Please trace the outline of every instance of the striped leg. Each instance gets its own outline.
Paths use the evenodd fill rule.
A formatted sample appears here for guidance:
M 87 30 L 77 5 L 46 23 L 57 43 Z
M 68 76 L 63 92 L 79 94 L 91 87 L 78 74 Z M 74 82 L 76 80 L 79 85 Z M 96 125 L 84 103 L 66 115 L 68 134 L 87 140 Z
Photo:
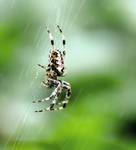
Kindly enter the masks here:
M 58 97 L 61 94 L 61 91 L 62 91 L 62 85 L 61 85 L 61 82 L 58 81 L 59 83 L 57 87 L 51 95 L 50 97 L 48 97 L 49 99 L 48 100 L 53 99 L 53 101 L 51 103 L 50 106 L 44 109 L 42 109 L 37 111 L 37 110 L 35 112 L 45 112 L 45 111 L 53 111 L 57 109 L 53 107 L 56 105 L 58 99 Z M 45 99 L 39 101 L 38 102 L 42 102 L 42 101 L 45 101 Z M 53 98 L 54 98 L 54 99 Z
M 62 82 L 62 86 L 65 90 L 66 88 L 66 95 L 64 99 L 64 101 L 60 102 L 59 105 L 60 105 L 57 109 L 57 110 L 61 110 L 65 108 L 66 108 L 67 103 L 68 105 L 69 99 L 71 96 L 72 91 L 71 90 L 71 85 L 68 83 L 64 81 Z
M 33 103 L 37 103 L 41 102 L 48 101 L 56 97 L 57 94 L 61 87 L 61 82 L 56 80 L 52 80 L 52 79 L 50 80 L 54 83 L 51 84 L 55 84 L 53 85 L 57 86 L 50 96 L 44 99 L 40 100 L 33 101 Z M 45 83 L 44 82 L 44 84 L 45 84 Z
M 56 95 L 54 99 L 52 102 L 49 107 L 39 110 L 34 111 L 37 112 L 39 112 L 52 111 L 54 110 L 54 107 L 57 101 L 58 97 Z
M 44 69 L 46 69 L 46 67 L 40 64 L 38 64 L 38 66 Z
M 51 86 L 57 87 L 60 82 L 60 81 L 48 78 L 46 81 L 43 81 L 41 82 L 43 86 L 48 87 L 46 88 L 51 87 L 53 87 Z
M 58 91 L 57 94 L 53 100 L 49 107 L 42 109 L 38 111 L 34 111 L 36 112 L 40 112 L 51 111 L 55 111 L 60 110 L 58 108 L 54 108 L 55 105 L 57 105 L 58 97 L 61 93 L 62 91 L 62 85 L 59 89 L 58 87 Z
M 49 37 L 53 50 L 54 48 L 54 39 L 49 29 L 47 28 L 49 27 L 46 27 Z
M 63 53 L 64 56 L 66 53 L 65 48 L 66 42 L 64 34 L 63 34 L 62 30 L 58 24 L 57 26 L 61 34 L 62 38 L 63 50 L 64 48 Z

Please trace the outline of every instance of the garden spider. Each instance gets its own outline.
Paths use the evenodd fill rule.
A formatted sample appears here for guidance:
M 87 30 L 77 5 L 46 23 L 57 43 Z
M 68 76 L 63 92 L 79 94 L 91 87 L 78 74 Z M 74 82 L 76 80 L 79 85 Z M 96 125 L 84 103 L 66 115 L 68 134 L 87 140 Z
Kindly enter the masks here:
M 58 28 L 61 35 L 62 36 L 63 52 L 59 51 L 61 50 L 56 49 L 54 43 L 54 39 L 50 31 L 47 26 L 47 30 L 51 44 L 52 48 L 49 55 L 49 64 L 47 66 L 43 66 L 39 64 L 37 65 L 40 67 L 46 70 L 47 79 L 43 81 L 42 82 L 43 85 L 47 87 L 55 87 L 55 89 L 50 96 L 44 99 L 40 100 L 33 101 L 33 103 L 42 102 L 50 100 L 52 100 L 51 104 L 47 108 L 39 110 L 34 111 L 37 112 L 51 111 L 60 110 L 66 107 L 66 106 L 71 95 L 71 86 L 68 82 L 61 80 L 56 79 L 61 76 L 64 76 L 64 65 L 65 47 L 66 43 L 64 34 L 63 33 L 59 25 L 57 25 L 57 29 Z M 65 97 L 63 101 L 59 101 L 58 98 L 62 92 L 63 88 L 66 92 L 66 93 Z

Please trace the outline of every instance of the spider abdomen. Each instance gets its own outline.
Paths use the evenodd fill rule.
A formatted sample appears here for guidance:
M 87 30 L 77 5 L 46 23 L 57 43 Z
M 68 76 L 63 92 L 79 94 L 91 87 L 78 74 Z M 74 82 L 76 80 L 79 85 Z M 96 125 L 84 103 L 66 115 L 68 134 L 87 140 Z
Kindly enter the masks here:
M 62 53 L 58 50 L 53 50 L 51 54 L 50 55 L 50 62 L 51 70 L 52 70 L 57 73 L 57 76 L 61 76 L 63 74 L 64 68 L 64 58 Z

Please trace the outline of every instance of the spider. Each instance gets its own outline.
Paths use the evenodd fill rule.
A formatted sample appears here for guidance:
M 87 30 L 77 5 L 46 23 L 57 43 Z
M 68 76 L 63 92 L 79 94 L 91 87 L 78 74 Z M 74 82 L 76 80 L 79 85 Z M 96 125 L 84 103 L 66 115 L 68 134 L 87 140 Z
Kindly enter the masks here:
M 71 97 L 71 85 L 67 82 L 63 80 L 58 80 L 58 77 L 64 76 L 65 74 L 64 69 L 65 71 L 64 64 L 64 59 L 65 53 L 66 55 L 65 48 L 66 42 L 65 37 L 62 31 L 62 30 L 58 24 L 57 27 L 60 33 L 62 38 L 63 50 L 62 52 L 59 50 L 55 48 L 54 39 L 48 27 L 46 27 L 48 33 L 52 48 L 49 55 L 49 64 L 46 66 L 45 66 L 38 64 L 38 66 L 46 70 L 47 79 L 46 79 L 43 81 L 42 82 L 43 86 L 45 86 L 49 88 L 54 87 L 55 87 L 55 89 L 50 96 L 44 99 L 33 101 L 33 103 L 42 102 L 52 100 L 50 106 L 44 109 L 34 111 L 36 112 L 40 112 L 51 111 L 61 110 L 65 108 L 68 102 L 70 97 Z M 64 89 L 66 93 L 63 101 L 59 101 L 58 98 L 62 92 L 63 88 Z

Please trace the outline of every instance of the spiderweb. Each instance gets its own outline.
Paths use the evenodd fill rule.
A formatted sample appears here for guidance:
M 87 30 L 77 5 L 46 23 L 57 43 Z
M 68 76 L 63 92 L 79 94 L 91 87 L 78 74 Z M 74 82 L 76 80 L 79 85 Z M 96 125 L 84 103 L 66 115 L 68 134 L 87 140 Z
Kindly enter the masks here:
M 62 28 L 67 37 L 68 34 L 72 34 L 73 29 L 74 31 L 75 23 L 76 20 L 79 16 L 79 14 L 82 8 L 84 7 L 86 0 L 81 0 L 80 3 L 76 0 L 62 0 L 58 1 L 54 0 L 46 0 L 42 9 L 45 7 L 47 16 L 45 23 L 40 26 L 36 35 L 35 36 L 35 46 L 34 44 L 35 49 L 40 49 L 41 58 L 40 56 L 39 61 L 45 63 L 45 59 L 49 59 L 46 56 L 48 55 L 48 51 L 44 51 L 45 49 L 49 49 L 51 45 L 47 45 L 43 44 L 42 46 L 39 44 L 44 43 L 49 43 L 48 37 L 46 40 L 44 36 L 47 36 L 45 26 L 46 25 L 52 28 L 50 30 L 55 29 L 55 32 L 53 35 L 59 34 L 56 28 L 56 25 L 59 24 Z M 45 114 L 35 114 L 33 110 L 35 106 L 36 105 L 31 104 L 31 100 L 30 99 L 29 104 L 26 104 L 22 117 L 18 119 L 17 126 L 15 132 L 11 135 L 10 135 L 4 148 L 6 149 L 10 143 L 11 150 L 23 149 L 23 148 L 25 141 L 24 139 L 29 135 L 25 132 L 28 131 L 32 130 L 31 126 L 27 127 L 27 122 L 29 122 L 29 118 L 31 121 L 32 114 L 36 119 L 40 119 L 36 116 L 38 115 L 42 116 L 41 118 L 46 119 L 44 115 L 52 116 L 52 114 L 50 115 L 49 113 Z M 31 89 L 34 86 L 37 79 L 39 75 L 39 69 L 36 69 L 36 67 L 32 68 L 29 65 L 25 72 L 24 71 L 20 77 L 21 78 L 23 78 L 25 73 L 28 75 L 32 72 L 34 73 L 35 71 L 35 75 L 31 82 L 29 87 L 27 88 Z M 75 105 L 75 104 L 82 93 L 83 89 L 79 89 L 79 92 L 73 101 L 75 102 L 71 105 Z M 41 134 L 43 130 L 43 126 L 41 126 L 40 129 L 38 127 L 38 131 L 34 134 Z M 11 9 L 13 9 L 16 2 L 17 1 L 13 0 L 11 5 Z M 27 32 L 30 28 L 29 27 L 29 22 L 26 26 L 26 30 L 23 32 Z M 55 39 L 58 43 L 62 42 L 56 38 Z M 67 142 L 67 138 L 65 137 L 64 145 Z M 67 117 L 71 117 L 67 114 L 63 114 Z M 56 120 L 58 119 L 56 118 L 52 118 Z M 40 90 L 40 88 L 36 90 Z

